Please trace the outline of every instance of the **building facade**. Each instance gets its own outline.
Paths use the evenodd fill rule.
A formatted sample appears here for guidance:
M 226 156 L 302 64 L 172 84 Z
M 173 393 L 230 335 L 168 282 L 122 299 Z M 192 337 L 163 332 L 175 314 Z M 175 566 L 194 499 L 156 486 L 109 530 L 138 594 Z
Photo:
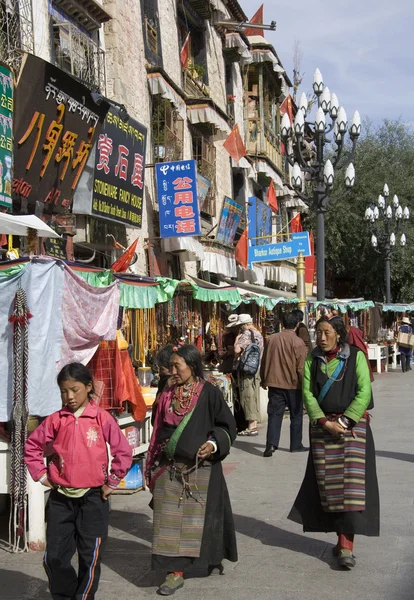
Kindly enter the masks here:
M 290 290 L 296 286 L 296 269 L 293 261 L 257 265 L 252 269 L 242 269 L 234 259 L 234 247 L 249 220 L 249 211 L 256 210 L 256 236 L 249 232 L 250 237 L 269 242 L 269 234 L 285 231 L 293 215 L 304 206 L 291 187 L 289 170 L 283 154 L 280 133 L 281 107 L 292 86 L 276 51 L 262 35 L 246 36 L 243 28 L 229 27 L 226 22 L 246 23 L 249 19 L 236 0 L 37 0 L 35 8 L 30 0 L 0 0 L 0 59 L 18 71 L 24 52 L 32 53 L 67 73 L 89 90 L 126 109 L 132 123 L 137 122 L 146 128 L 145 171 L 142 189 L 142 218 L 139 228 L 115 216 L 104 218 L 90 210 L 96 173 L 97 140 L 79 181 L 71 210 L 77 217 L 72 251 L 74 259 L 106 268 L 123 252 L 114 246 L 114 239 L 123 247 L 138 238 L 137 259 L 130 269 L 142 276 L 197 277 L 216 283 L 226 278 Z M 161 239 L 155 172 L 156 163 L 195 159 L 199 178 L 199 203 L 201 214 L 201 236 Z M 236 162 L 224 146 L 236 123 L 247 152 Z M 278 213 L 269 215 L 267 192 L 273 180 L 279 206 Z M 238 224 L 226 232 L 227 214 L 236 215 Z

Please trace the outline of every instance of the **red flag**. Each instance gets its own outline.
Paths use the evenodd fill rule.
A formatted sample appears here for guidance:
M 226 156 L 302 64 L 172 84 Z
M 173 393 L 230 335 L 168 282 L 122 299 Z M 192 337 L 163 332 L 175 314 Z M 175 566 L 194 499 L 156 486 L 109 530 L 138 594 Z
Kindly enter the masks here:
M 313 234 L 314 233 L 310 232 L 310 242 L 311 256 L 305 258 L 305 283 L 313 285 L 314 279 L 315 266 L 314 245 L 314 239 Z
M 138 241 L 138 237 L 129 247 L 113 264 L 110 268 L 111 271 L 118 272 L 125 272 L 128 268 L 134 256 Z
M 180 59 L 183 70 L 184 69 L 188 68 L 189 51 L 190 33 L 188 33 L 185 40 L 180 52 Z
M 278 203 L 273 179 L 272 178 L 267 194 L 267 199 L 270 207 L 274 213 L 278 213 Z
M 283 116 L 287 112 L 291 123 L 294 121 L 293 116 L 292 100 L 290 95 L 288 95 L 283 102 L 280 107 L 280 112 Z
M 251 24 L 263 24 L 263 15 L 264 5 L 262 4 L 250 21 Z M 246 36 L 260 36 L 264 37 L 264 29 L 246 28 L 244 32 Z
M 248 266 L 248 228 L 246 227 L 238 242 L 236 246 L 235 253 L 235 259 L 240 265 L 246 269 Z
M 237 123 L 233 128 L 231 132 L 226 140 L 223 145 L 223 146 L 234 160 L 238 163 L 242 157 L 246 156 L 246 151 Z
M 296 233 L 301 232 L 304 230 L 303 229 L 301 221 L 301 215 L 299 212 L 292 220 L 290 224 L 290 232 L 292 233 Z

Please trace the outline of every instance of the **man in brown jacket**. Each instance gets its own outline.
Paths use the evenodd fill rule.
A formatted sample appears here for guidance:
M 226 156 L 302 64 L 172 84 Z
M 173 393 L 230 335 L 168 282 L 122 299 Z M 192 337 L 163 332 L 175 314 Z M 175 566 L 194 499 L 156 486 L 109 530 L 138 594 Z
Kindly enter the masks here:
M 304 342 L 296 334 L 298 323 L 298 316 L 292 313 L 286 313 L 283 318 L 284 330 L 271 336 L 267 341 L 261 365 L 261 383 L 264 388 L 268 388 L 268 422 L 266 446 L 263 456 L 270 457 L 278 447 L 284 413 L 287 405 L 290 412 L 290 452 L 305 451 L 302 441 L 303 407 L 302 394 L 302 380 L 304 364 L 307 354 L 307 349 Z

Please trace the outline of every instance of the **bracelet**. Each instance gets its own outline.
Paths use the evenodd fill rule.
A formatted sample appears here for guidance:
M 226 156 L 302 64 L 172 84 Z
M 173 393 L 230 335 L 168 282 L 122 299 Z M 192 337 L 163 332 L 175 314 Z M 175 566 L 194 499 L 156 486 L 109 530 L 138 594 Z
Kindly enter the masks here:
M 348 429 L 347 430 L 351 428 L 351 422 L 349 418 L 345 416 L 340 416 L 342 417 L 338 417 L 337 421 L 344 429 Z
M 47 478 L 47 473 L 45 473 L 39 478 L 38 483 L 39 481 L 42 485 L 43 483 Z

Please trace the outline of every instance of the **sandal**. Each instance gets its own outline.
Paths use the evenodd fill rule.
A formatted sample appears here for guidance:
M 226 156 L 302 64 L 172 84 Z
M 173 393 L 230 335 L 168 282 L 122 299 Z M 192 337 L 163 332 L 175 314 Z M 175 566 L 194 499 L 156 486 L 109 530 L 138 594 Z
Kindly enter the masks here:
M 247 429 L 243 431 L 239 433 L 238 432 L 238 436 L 244 437 L 257 436 L 258 436 L 258 432 L 257 429 L 253 429 L 251 430 Z

